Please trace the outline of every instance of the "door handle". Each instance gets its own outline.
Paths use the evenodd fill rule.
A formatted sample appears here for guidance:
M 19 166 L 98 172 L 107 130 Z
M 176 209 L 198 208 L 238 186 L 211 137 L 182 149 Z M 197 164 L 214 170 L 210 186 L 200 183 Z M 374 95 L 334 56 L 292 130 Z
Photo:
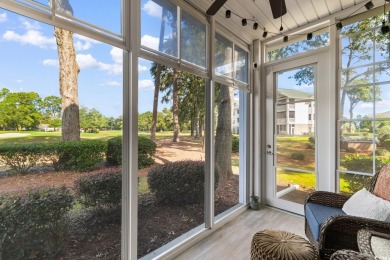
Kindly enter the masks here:
M 272 150 L 272 146 L 268 144 L 267 147 L 267 149 L 266 154 L 269 155 L 273 155 L 274 154 Z

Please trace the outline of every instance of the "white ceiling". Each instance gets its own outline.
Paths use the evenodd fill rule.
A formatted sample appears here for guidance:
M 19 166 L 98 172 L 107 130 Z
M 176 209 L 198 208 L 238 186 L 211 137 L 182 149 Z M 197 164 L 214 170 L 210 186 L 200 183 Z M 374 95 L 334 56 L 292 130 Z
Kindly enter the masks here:
M 247 42 L 251 42 L 256 39 L 263 40 L 262 36 L 264 27 L 269 32 L 279 33 L 279 29 L 281 25 L 281 18 L 273 19 L 271 10 L 269 0 L 228 0 L 215 16 L 218 23 L 227 28 Z M 291 31 L 296 31 L 318 21 L 323 21 L 326 17 L 333 16 L 342 19 L 366 4 L 370 0 L 285 0 L 287 12 L 283 17 L 283 33 L 287 34 Z M 185 0 L 191 5 L 195 7 L 204 13 L 210 6 L 214 0 Z M 248 26 L 242 27 L 240 17 L 249 19 L 253 19 L 259 23 L 259 30 L 253 30 L 253 21 L 248 21 Z M 225 19 L 225 13 L 228 8 L 233 13 L 230 19 Z M 383 4 L 383 0 L 372 0 L 376 7 Z M 364 7 L 355 13 L 366 11 Z M 271 33 L 267 38 L 273 37 Z

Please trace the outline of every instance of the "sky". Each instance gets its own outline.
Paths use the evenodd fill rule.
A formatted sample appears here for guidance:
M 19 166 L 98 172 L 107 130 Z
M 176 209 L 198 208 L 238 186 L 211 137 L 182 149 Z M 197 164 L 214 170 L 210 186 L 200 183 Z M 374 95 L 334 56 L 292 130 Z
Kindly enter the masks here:
M 0 8 L 0 88 L 7 88 L 14 92 L 25 91 L 35 91 L 43 98 L 50 95 L 60 96 L 58 78 L 58 59 L 53 27 L 5 10 Z M 104 115 L 110 117 L 119 117 L 122 113 L 122 53 L 120 49 L 83 36 L 74 34 L 74 44 L 76 49 L 77 61 L 80 67 L 79 82 L 79 97 L 80 105 L 99 110 Z M 86 0 L 80 1 L 70 0 L 73 10 L 73 15 L 78 18 L 97 25 L 120 35 L 121 31 L 120 18 L 120 0 Z M 141 0 L 141 44 L 158 51 L 162 8 L 150 0 Z M 150 74 L 151 61 L 139 58 L 139 112 L 141 113 L 152 110 L 153 102 L 154 84 Z M 295 89 L 313 92 L 312 86 L 298 86 L 295 81 L 290 78 L 294 70 L 280 75 L 279 80 L 281 87 Z M 376 103 L 376 112 L 384 112 L 390 110 L 390 86 L 385 84 L 382 88 L 381 101 Z M 359 103 L 355 109 L 355 115 L 372 115 L 374 103 Z M 165 30 L 164 39 L 172 37 L 173 28 L 167 23 Z M 159 104 L 159 111 L 171 104 Z M 37 2 L 48 5 L 47 0 L 38 0 Z M 94 5 L 94 12 L 90 12 L 89 5 Z

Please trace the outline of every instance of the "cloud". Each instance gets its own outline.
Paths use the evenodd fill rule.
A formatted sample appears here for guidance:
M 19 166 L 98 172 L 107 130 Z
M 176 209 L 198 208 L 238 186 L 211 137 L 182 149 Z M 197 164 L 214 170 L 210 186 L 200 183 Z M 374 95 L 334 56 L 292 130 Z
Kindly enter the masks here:
M 148 71 L 150 69 L 146 66 L 144 66 L 139 64 L 138 67 L 138 71 L 139 73 Z
M 117 63 L 111 64 L 109 64 L 97 61 L 91 54 L 76 54 L 76 59 L 79 65 L 80 69 L 96 69 L 106 71 L 110 74 L 115 74 L 115 75 L 123 73 L 122 72 L 122 64 Z
M 91 48 L 94 44 L 98 44 L 102 43 L 98 41 L 81 35 L 75 34 L 74 35 L 74 45 L 76 50 L 78 51 L 87 50 Z
M 24 82 L 22 81 L 24 80 L 19 80 L 21 79 L 14 81 L 19 84 Z
M 148 35 L 143 35 L 141 39 L 141 45 L 143 45 L 152 49 L 157 50 L 158 50 L 159 42 L 159 38 Z
M 154 88 L 154 84 L 152 80 L 148 79 L 143 79 L 145 80 L 139 80 L 138 83 L 138 87 L 141 89 L 152 89 Z
M 48 37 L 44 36 L 42 32 L 34 30 L 29 30 L 24 34 L 19 34 L 13 31 L 6 31 L 2 36 L 3 39 L 7 41 L 12 41 L 21 43 L 23 45 L 27 44 L 30 45 L 36 46 L 42 48 L 56 48 L 56 41 L 54 37 Z
M 3 23 L 7 21 L 7 13 L 0 13 L 0 23 Z
M 75 41 L 74 44 L 75 50 L 78 51 L 87 50 L 91 48 L 92 46 L 93 45 L 89 42 L 87 42 Z
M 114 87 L 118 86 L 122 86 L 122 83 L 117 81 L 105 81 L 105 82 L 100 84 L 100 86 L 114 86 Z
M 149 16 L 161 18 L 162 12 L 162 7 L 158 5 L 154 2 L 149 0 L 149 1 L 146 2 L 142 8 L 142 10 L 146 12 Z
M 52 66 L 59 67 L 59 61 L 56 59 L 46 59 L 42 61 L 43 65 L 48 66 Z
M 122 65 L 123 63 L 123 51 L 120 49 L 116 47 L 113 47 L 110 52 L 110 56 L 111 54 L 113 61 L 114 59 L 114 62 Z
M 38 22 L 34 22 L 32 23 L 24 19 L 23 18 L 21 22 L 24 28 L 24 29 L 29 30 L 40 30 L 41 28 Z

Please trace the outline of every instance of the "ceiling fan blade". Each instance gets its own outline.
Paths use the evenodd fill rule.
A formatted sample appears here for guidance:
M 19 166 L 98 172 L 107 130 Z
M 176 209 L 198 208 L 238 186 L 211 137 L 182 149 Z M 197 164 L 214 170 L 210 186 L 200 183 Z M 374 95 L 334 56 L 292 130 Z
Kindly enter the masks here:
M 215 0 L 213 3 L 206 12 L 207 15 L 215 15 L 218 11 L 225 3 L 228 0 Z
M 287 13 L 286 5 L 285 4 L 285 0 L 269 0 L 273 16 L 274 19 L 276 19 L 282 16 Z

